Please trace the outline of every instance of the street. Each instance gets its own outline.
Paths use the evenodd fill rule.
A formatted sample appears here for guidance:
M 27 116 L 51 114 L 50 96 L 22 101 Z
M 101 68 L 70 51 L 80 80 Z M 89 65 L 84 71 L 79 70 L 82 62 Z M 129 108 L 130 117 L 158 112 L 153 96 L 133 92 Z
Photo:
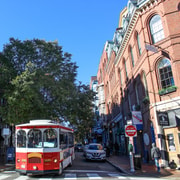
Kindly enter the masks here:
M 140 179 L 144 179 L 144 176 L 143 178 L 128 176 L 128 175 L 121 172 L 108 163 L 109 162 L 86 161 L 84 157 L 82 152 L 76 152 L 76 157 L 74 163 L 73 161 L 73 166 L 66 168 L 61 176 L 49 174 L 49 175 L 32 176 L 28 176 L 20 175 L 17 172 L 13 171 L 7 171 L 0 173 L 0 180 L 42 180 L 63 179 L 70 180 L 87 179 L 95 179 L 93 180 L 100 179 L 114 179 L 112 180 L 120 179 L 129 180 L 134 179 L 132 180 Z M 147 177 L 148 180 L 153 179 Z

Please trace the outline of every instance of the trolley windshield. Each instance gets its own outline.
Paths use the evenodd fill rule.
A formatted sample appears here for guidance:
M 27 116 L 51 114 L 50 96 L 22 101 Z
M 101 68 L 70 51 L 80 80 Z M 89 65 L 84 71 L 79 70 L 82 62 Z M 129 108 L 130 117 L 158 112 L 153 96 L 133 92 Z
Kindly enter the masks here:
M 25 147 L 32 148 L 56 148 L 58 140 L 57 141 L 58 136 L 57 135 L 57 131 L 54 129 L 50 128 L 48 129 L 31 129 L 25 130 L 21 129 L 17 131 L 17 147 L 22 148 L 27 148 Z

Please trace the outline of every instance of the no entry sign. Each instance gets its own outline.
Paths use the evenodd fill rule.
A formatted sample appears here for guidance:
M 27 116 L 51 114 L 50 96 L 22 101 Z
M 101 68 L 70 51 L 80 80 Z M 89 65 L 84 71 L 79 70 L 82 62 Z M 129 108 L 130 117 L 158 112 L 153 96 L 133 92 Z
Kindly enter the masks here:
M 132 137 L 137 136 L 137 130 L 135 126 L 131 125 L 126 125 L 125 128 L 125 133 L 126 137 Z

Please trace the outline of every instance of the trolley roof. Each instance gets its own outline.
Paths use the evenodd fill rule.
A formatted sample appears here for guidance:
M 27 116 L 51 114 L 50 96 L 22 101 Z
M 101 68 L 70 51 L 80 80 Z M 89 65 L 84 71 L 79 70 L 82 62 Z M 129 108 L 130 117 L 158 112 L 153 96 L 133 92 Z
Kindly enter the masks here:
M 28 123 L 16 125 L 16 129 L 27 128 L 27 129 L 32 128 L 49 128 L 47 127 L 60 128 L 65 129 L 71 131 L 73 131 L 73 129 L 63 126 L 60 124 L 52 120 L 44 119 L 40 119 L 42 120 L 30 120 L 30 122 Z

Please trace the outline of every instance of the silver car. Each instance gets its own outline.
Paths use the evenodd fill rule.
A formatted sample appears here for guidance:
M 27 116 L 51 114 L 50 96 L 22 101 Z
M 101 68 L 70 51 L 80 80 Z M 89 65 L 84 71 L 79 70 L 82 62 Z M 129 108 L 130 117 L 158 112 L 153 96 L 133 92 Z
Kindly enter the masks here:
M 106 152 L 104 150 L 102 145 L 98 143 L 90 143 L 88 146 L 88 147 L 84 153 L 85 155 L 86 160 L 98 160 L 105 161 L 106 159 Z

